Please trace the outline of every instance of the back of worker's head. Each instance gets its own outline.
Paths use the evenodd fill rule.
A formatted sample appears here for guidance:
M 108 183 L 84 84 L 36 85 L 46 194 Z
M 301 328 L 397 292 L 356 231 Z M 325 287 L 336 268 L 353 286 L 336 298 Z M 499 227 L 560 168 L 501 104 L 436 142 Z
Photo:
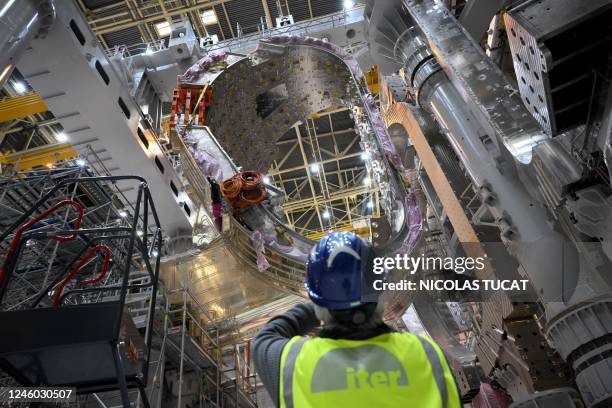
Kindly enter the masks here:
M 331 232 L 323 237 L 312 250 L 309 255 L 307 263 L 307 271 L 306 288 L 310 298 L 314 304 L 317 315 L 327 326 L 338 325 L 346 327 L 363 328 L 373 327 L 382 322 L 382 308 L 376 297 L 364 299 L 366 294 L 362 287 L 364 274 L 371 273 L 374 254 L 370 243 L 351 232 Z

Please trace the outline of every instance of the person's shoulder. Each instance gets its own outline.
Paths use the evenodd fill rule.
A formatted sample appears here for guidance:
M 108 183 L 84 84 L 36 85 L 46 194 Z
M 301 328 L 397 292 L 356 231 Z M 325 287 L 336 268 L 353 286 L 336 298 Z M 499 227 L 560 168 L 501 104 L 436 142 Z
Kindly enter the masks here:
M 418 339 L 419 336 L 415 334 L 408 331 L 404 331 L 398 332 L 399 331 L 395 331 L 390 333 L 389 334 L 395 337 L 407 338 L 414 339 Z
M 393 332 L 388 334 L 394 339 L 398 341 L 402 341 L 406 342 L 407 341 L 417 343 L 421 343 L 426 342 L 431 343 L 435 346 L 435 342 L 430 338 L 424 335 L 415 334 L 408 331 L 404 331 L 400 332 Z

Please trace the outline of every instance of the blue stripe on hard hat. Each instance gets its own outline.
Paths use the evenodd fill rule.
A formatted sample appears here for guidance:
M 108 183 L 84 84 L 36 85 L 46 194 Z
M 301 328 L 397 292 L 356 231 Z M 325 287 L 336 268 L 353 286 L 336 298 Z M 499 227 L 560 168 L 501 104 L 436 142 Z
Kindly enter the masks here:
M 323 237 L 311 251 L 308 258 L 306 288 L 312 301 L 320 306 L 332 309 L 346 309 L 361 305 L 361 284 L 363 272 L 371 255 L 371 248 L 368 242 L 351 232 L 331 232 Z

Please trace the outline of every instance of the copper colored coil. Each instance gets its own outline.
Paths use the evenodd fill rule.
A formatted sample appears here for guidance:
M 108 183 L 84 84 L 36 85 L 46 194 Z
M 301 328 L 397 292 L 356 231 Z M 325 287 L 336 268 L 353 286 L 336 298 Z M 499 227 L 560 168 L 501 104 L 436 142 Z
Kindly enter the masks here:
M 240 193 L 242 186 L 241 179 L 235 176 L 222 182 L 221 187 L 221 192 L 224 198 L 231 199 L 237 197 Z
M 258 188 L 263 180 L 263 176 L 261 173 L 253 171 L 248 171 L 240 173 L 240 177 L 242 184 L 243 190 L 253 190 Z
M 254 205 L 259 203 L 265 199 L 267 195 L 267 191 L 264 189 L 258 189 L 256 190 L 243 190 L 240 196 L 240 203 L 244 206 Z

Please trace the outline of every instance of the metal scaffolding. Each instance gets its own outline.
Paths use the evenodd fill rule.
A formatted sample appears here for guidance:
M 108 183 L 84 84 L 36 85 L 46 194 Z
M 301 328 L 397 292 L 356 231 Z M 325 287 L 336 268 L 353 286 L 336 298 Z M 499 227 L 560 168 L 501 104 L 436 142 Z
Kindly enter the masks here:
M 115 183 L 119 180 L 134 179 L 144 183 L 139 177 L 96 176 L 106 170 L 91 150 L 79 157 L 79 164 L 63 168 L 31 170 L 2 177 L 0 201 L 2 208 L 0 246 L 7 257 L 3 265 L 2 308 L 0 319 L 12 312 L 36 310 L 52 310 L 54 304 L 64 305 L 58 311 L 71 307 L 111 304 L 121 302 L 130 314 L 123 316 L 134 329 L 134 344 L 143 344 L 144 349 L 136 347 L 136 357 L 144 366 L 138 393 L 130 390 L 120 393 L 106 389 L 89 390 L 79 397 L 79 404 L 87 405 L 89 400 L 106 407 L 133 401 L 160 407 L 189 405 L 204 407 L 255 407 L 256 379 L 248 357 L 248 346 L 240 343 L 232 315 L 221 316 L 194 296 L 192 289 L 194 283 L 190 274 L 180 277 L 177 287 L 166 288 L 157 279 L 161 242 L 161 231 L 157 223 L 151 226 L 149 220 L 157 220 L 153 205 L 146 192 L 146 184 L 141 184 L 143 198 L 133 207 L 126 203 Z M 71 279 L 76 274 L 87 276 L 93 275 L 96 279 Z M 220 343 L 220 327 L 224 330 L 225 342 Z M 79 287 L 94 280 L 94 287 Z
M 89 229 L 99 231 L 112 228 L 126 228 L 138 210 L 126 200 L 116 185 L 116 181 L 126 179 L 113 177 L 95 169 L 105 170 L 104 165 L 92 151 L 88 158 L 82 157 L 67 163 L 65 167 L 35 169 L 17 172 L 0 177 L 0 205 L 3 209 L 0 224 L 2 228 L 0 235 L 0 251 L 7 255 L 15 239 L 15 230 L 31 216 L 41 217 L 29 227 L 31 232 Z M 40 241 L 36 240 L 28 241 L 19 259 L 13 260 L 19 264 L 15 276 L 7 290 L 3 305 L 4 309 L 11 310 L 25 307 L 51 282 L 66 269 L 84 245 L 89 245 L 90 237 L 77 233 L 74 240 L 53 239 Z M 117 279 L 113 274 L 114 268 L 124 260 L 127 253 L 125 241 L 119 240 L 109 247 L 113 261 L 103 283 L 107 284 Z M 140 226 L 138 230 L 139 237 L 144 241 L 156 234 L 155 230 L 150 228 L 145 236 L 142 224 L 154 214 L 147 206 L 147 213 L 138 220 Z M 142 257 L 137 256 L 132 260 L 134 269 L 144 269 Z M 66 203 L 46 216 L 39 216 L 59 203 Z M 105 175 L 94 182 L 89 179 L 99 174 Z M 93 265 L 92 272 L 98 267 Z
M 15 174 L 2 180 L 4 206 L 14 205 L 17 210 L 4 212 L 3 225 L 7 226 L 0 235 L 0 240 L 5 256 L 0 272 L 0 323 L 11 328 L 12 334 L 22 340 L 15 343 L 10 335 L 3 338 L 0 355 L 0 367 L 20 384 L 27 386 L 76 386 L 79 393 L 90 394 L 112 390 L 118 390 L 123 406 L 130 404 L 129 388 L 138 389 L 140 398 L 147 402 L 145 388 L 148 378 L 159 271 L 159 251 L 162 236 L 159 220 L 145 180 L 137 176 L 99 176 L 92 174 L 91 169 L 83 164 L 76 167 Z M 119 181 L 135 183 L 138 187 L 137 199 L 133 208 L 119 207 L 120 201 L 114 186 Z M 129 314 L 129 303 L 145 300 L 139 309 L 142 334 Z M 57 331 L 53 328 L 64 327 L 68 322 L 74 330 Z M 99 359 L 114 361 L 114 366 L 101 365 Z M 55 364 L 53 358 L 62 358 L 67 364 Z M 25 320 L 32 324 L 26 325 L 17 323 Z
M 245 349 L 233 341 L 236 337 L 231 334 L 236 330 L 231 312 L 222 315 L 199 300 L 203 297 L 194 293 L 194 288 L 198 286 L 193 271 L 182 268 L 166 279 L 172 288 L 165 290 L 165 307 L 163 323 L 160 335 L 161 364 L 155 369 L 155 377 L 162 378 L 165 374 L 170 383 L 167 392 L 163 396 L 160 386 L 151 390 L 152 397 L 159 406 L 174 406 L 181 407 L 186 405 L 204 407 L 256 407 L 254 395 L 255 387 L 255 377 L 250 364 L 245 362 Z M 205 280 L 212 276 L 204 276 L 197 280 Z M 225 339 L 220 338 L 222 332 Z
M 271 183 L 279 187 L 284 193 L 284 201 L 283 208 L 288 225 L 297 232 L 310 238 L 317 238 L 323 232 L 331 230 L 351 230 L 369 237 L 369 226 L 370 218 L 380 216 L 379 194 L 378 187 L 372 183 L 365 164 L 367 157 L 360 146 L 360 138 L 354 129 L 354 122 L 350 117 L 348 109 L 342 108 L 319 113 L 317 117 L 305 120 L 303 124 L 295 124 L 290 131 L 277 142 L 279 154 L 268 174 Z

